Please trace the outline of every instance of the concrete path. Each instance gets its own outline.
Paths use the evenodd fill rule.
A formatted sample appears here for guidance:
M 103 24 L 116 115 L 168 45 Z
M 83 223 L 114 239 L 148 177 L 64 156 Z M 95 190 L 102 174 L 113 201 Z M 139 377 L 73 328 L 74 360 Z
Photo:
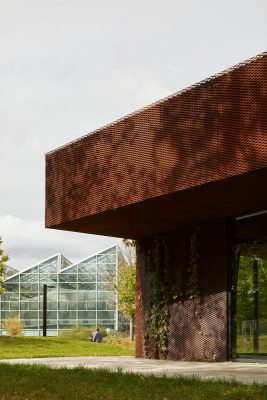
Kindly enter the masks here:
M 267 363 L 251 363 L 229 362 L 208 363 L 204 362 L 186 362 L 174 361 L 156 360 L 140 359 L 133 357 L 126 356 L 108 357 L 94 357 L 88 356 L 86 357 L 62 357 L 48 358 L 20 359 L 0 360 L 1 363 L 18 364 L 42 364 L 57 368 L 64 367 L 72 368 L 76 367 L 95 368 L 104 368 L 113 371 L 133 372 L 140 374 L 148 374 L 174 376 L 197 376 L 206 379 L 216 378 L 233 379 L 247 383 L 252 382 L 267 383 Z

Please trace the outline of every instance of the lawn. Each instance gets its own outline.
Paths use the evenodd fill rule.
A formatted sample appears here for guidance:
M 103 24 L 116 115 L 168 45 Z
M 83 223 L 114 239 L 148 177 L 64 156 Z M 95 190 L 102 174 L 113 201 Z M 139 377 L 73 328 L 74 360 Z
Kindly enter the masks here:
M 203 399 L 218 400 L 223 399 L 246 400 L 267 400 L 267 385 L 254 384 L 250 385 L 241 384 L 234 381 L 207 381 L 190 378 L 169 378 L 117 373 L 113 373 L 103 370 L 87 370 L 82 368 L 68 369 L 64 368 L 54 369 L 44 366 L 8 365 L 0 364 L 0 400 L 34 399 L 65 400 L 75 399 L 120 400 L 137 400 L 141 399 L 166 400 L 178 399 L 189 400 Z
M 94 343 L 87 341 L 54 337 L 15 337 L 12 339 L 0 339 L 0 359 L 19 358 L 60 357 L 69 356 L 123 356 L 134 355 L 134 344 L 127 343 L 121 344 Z

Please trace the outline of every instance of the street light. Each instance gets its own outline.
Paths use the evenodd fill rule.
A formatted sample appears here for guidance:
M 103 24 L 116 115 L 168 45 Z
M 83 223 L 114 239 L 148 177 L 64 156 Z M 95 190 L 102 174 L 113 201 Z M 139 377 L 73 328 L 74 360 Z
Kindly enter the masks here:
M 44 284 L 43 285 L 43 336 L 47 336 L 47 289 L 50 288 L 55 288 L 55 286 Z

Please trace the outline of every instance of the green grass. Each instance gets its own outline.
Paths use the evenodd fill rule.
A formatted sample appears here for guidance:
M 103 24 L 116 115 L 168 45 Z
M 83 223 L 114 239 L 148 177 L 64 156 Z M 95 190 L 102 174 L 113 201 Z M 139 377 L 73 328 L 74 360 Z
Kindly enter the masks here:
M 70 356 L 123 356 L 134 355 L 134 344 L 127 343 L 121 344 L 95 343 L 85 341 L 53 337 L 15 337 L 12 339 L 0 339 L 0 359 L 19 358 L 59 357 Z
M 113 373 L 103 370 L 87 370 L 82 368 L 68 369 L 53 369 L 43 366 L 9 365 L 0 364 L 0 400 L 20 400 L 46 399 L 53 400 L 58 399 L 65 400 L 82 399 L 113 400 L 159 400 L 170 400 L 174 399 L 191 400 L 201 399 L 218 400 L 222 399 L 245 400 L 255 399 L 260 400 L 267 400 L 267 385 L 254 384 L 250 385 L 241 384 L 234 381 L 207 381 L 190 378 L 170 378 L 117 373 Z

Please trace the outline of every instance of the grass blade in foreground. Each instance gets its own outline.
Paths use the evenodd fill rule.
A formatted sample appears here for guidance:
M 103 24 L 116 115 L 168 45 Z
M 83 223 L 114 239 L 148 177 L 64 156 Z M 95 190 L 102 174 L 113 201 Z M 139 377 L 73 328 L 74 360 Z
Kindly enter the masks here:
M 87 370 L 82 368 L 70 369 L 54 369 L 42 366 L 10 365 L 0 364 L 0 400 L 7 400 L 32 399 L 67 400 L 77 399 L 116 400 L 160 400 L 172 400 L 177 399 L 190 400 L 203 399 L 218 400 L 222 399 L 245 400 L 267 400 L 267 385 L 261 385 L 257 384 L 247 385 L 231 381 L 205 381 L 189 378 L 173 378 L 146 376 L 129 374 L 113 373 L 103 370 Z

